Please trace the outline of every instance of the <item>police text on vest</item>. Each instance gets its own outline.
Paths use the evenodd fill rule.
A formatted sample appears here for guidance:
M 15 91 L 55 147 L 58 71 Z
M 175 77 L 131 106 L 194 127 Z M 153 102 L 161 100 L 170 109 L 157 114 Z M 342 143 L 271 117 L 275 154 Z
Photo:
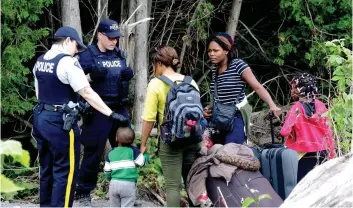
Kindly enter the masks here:
M 117 61 L 102 61 L 103 67 L 109 67 L 107 68 L 116 67 L 121 67 L 121 65 L 120 61 L 116 60 Z
M 42 62 L 38 61 L 35 66 L 35 69 L 42 72 L 46 72 L 53 73 L 53 71 L 54 63 L 46 62 Z

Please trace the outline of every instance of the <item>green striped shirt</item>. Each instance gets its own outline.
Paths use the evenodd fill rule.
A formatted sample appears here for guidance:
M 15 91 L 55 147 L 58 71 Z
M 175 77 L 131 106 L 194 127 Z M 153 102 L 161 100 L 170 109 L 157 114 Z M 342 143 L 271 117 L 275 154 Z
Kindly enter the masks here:
M 139 150 L 135 147 L 131 146 L 123 146 L 114 148 L 108 153 L 105 164 L 104 168 L 104 172 L 105 176 L 108 181 L 113 180 L 120 180 L 127 181 L 136 182 L 138 177 L 137 166 L 141 167 L 147 164 L 149 159 L 148 153 L 141 154 Z

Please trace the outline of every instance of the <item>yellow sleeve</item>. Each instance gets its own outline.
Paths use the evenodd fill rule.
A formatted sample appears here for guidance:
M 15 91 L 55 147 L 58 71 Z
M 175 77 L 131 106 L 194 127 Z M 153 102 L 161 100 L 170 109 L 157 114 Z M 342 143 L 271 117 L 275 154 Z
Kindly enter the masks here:
M 144 105 L 144 111 L 143 109 L 142 119 L 146 121 L 156 121 L 157 112 L 158 104 L 158 92 L 157 90 L 159 89 L 158 82 L 157 83 L 155 79 L 152 79 L 148 85 L 147 90 L 146 97 Z

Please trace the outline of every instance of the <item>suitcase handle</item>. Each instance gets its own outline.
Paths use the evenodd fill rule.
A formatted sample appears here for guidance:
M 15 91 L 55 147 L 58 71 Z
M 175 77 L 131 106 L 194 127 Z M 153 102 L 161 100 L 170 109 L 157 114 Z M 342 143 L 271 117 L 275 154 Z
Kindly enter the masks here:
M 274 127 L 273 123 L 274 113 L 272 112 L 270 112 L 270 117 L 269 115 L 270 121 L 270 126 L 271 136 L 272 144 L 275 144 L 275 140 Z M 282 140 L 281 141 L 282 145 L 284 142 L 284 137 L 281 136 Z

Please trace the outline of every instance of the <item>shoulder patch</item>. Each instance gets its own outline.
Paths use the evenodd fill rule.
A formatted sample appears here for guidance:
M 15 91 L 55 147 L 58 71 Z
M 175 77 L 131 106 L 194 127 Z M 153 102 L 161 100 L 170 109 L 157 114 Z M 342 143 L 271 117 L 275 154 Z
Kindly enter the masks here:
M 81 69 L 82 69 L 82 68 L 78 61 L 75 61 L 74 64 L 75 66 Z

